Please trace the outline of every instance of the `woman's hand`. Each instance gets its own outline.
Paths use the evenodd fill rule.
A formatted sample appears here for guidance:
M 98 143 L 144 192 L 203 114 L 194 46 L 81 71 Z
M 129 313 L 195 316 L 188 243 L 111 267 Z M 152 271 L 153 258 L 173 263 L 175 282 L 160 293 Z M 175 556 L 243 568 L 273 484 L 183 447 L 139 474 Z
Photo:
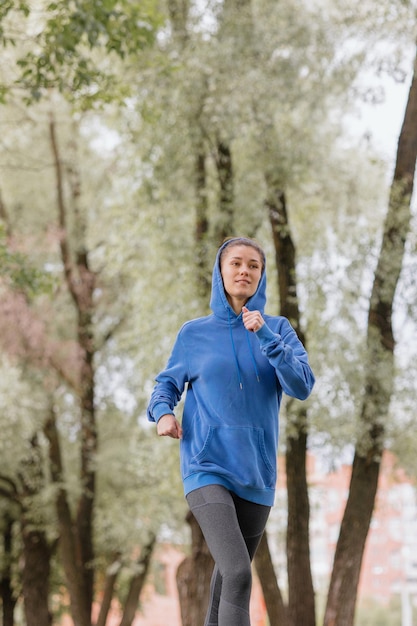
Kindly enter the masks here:
M 158 420 L 157 425 L 157 434 L 160 436 L 167 436 L 171 437 L 175 439 L 182 439 L 182 428 L 180 424 L 173 414 L 165 414 Z
M 243 323 L 245 327 L 248 331 L 257 332 L 265 323 L 263 318 L 261 314 L 258 310 L 251 311 L 244 306 L 242 309 L 242 317 Z

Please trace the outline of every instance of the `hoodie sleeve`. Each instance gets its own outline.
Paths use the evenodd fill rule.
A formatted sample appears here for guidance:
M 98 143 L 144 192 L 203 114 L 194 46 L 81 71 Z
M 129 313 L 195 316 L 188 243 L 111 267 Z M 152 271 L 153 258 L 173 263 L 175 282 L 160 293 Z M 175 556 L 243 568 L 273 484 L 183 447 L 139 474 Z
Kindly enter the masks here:
M 286 318 L 279 318 L 281 323 L 280 328 L 280 333 L 275 333 L 266 323 L 255 333 L 260 343 L 261 352 L 269 361 L 276 371 L 276 375 L 283 390 L 289 396 L 302 400 L 306 399 L 310 394 L 314 384 L 315 378 L 308 362 L 308 355 L 303 345 L 289 322 Z
M 157 422 L 164 414 L 174 414 L 174 409 L 181 397 L 188 379 L 188 368 L 186 362 L 185 353 L 179 332 L 173 348 L 172 352 L 165 369 L 156 376 L 156 383 L 151 396 L 147 410 L 148 421 Z

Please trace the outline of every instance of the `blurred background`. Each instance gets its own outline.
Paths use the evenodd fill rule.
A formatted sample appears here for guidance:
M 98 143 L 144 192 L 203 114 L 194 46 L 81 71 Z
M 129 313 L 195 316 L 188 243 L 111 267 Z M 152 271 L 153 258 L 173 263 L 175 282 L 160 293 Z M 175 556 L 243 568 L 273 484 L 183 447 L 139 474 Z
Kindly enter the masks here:
M 254 626 L 410 626 L 417 623 L 416 381 L 417 333 L 417 232 L 414 181 L 417 147 L 417 100 L 416 65 L 417 5 L 414 0 L 284 0 L 1 0 L 0 15 L 0 593 L 3 626 L 202 626 L 212 562 L 194 521 L 188 517 L 179 474 L 177 441 L 158 439 L 145 411 L 157 372 L 163 368 L 182 322 L 209 313 L 211 271 L 217 248 L 226 236 L 254 236 L 267 251 L 268 314 L 287 316 L 307 348 L 317 382 L 308 403 L 286 400 L 281 414 L 278 498 L 253 567 L 252 622 Z

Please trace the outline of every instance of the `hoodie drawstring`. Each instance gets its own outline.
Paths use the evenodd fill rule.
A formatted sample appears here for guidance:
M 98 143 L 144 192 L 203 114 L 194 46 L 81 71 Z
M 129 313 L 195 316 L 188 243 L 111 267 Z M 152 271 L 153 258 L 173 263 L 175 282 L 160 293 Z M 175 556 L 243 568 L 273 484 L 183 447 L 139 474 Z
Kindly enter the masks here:
M 255 359 L 249 337 L 249 331 L 246 331 L 246 336 L 249 349 L 254 369 L 256 376 L 258 382 L 260 382 L 260 378 L 259 373 Z
M 241 372 L 238 359 L 233 336 L 232 324 L 231 323 L 230 311 L 228 309 L 228 320 L 229 330 L 235 363 L 239 385 L 240 389 L 243 390 L 243 386 Z M 245 330 L 250 355 L 257 380 L 260 383 L 260 378 L 258 369 L 256 363 L 251 344 L 249 337 L 249 332 Z
M 232 326 L 230 316 L 230 312 L 228 309 L 228 320 L 229 330 L 231 341 L 232 347 L 235 363 L 238 379 L 240 389 L 242 390 L 243 388 L 241 373 L 238 360 L 233 337 Z

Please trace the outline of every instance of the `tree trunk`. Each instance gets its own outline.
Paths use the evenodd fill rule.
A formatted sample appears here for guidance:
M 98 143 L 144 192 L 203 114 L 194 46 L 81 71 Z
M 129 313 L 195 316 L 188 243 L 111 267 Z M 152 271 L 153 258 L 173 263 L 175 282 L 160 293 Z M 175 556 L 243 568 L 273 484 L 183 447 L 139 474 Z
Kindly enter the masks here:
M 94 569 L 93 565 L 94 559 L 93 532 L 95 493 L 95 456 L 97 449 L 97 437 L 95 421 L 94 392 L 93 349 L 86 344 L 91 344 L 92 340 L 88 329 L 92 320 L 89 312 L 86 316 L 81 310 L 79 318 L 79 340 L 85 356 L 81 368 L 82 389 L 80 394 L 81 412 L 81 463 L 80 478 L 82 490 L 79 499 L 76 520 L 78 549 L 81 557 L 83 580 L 85 587 L 84 593 L 86 604 L 86 611 L 91 614 L 93 598 L 94 576 Z
M 77 391 L 80 408 L 81 427 L 80 452 L 80 476 L 81 492 L 78 502 L 75 524 L 64 514 L 61 521 L 72 525 L 66 530 L 67 539 L 72 532 L 72 540 L 66 542 L 66 552 L 71 549 L 76 550 L 70 560 L 77 563 L 79 583 L 71 585 L 73 593 L 79 592 L 79 597 L 72 600 L 81 612 L 80 619 L 85 620 L 87 615 L 89 624 L 93 599 L 94 575 L 94 555 L 93 532 L 95 494 L 96 490 L 95 461 L 97 450 L 97 437 L 94 396 L 95 392 L 95 382 L 94 361 L 95 351 L 93 322 L 94 306 L 93 295 L 95 288 L 95 274 L 89 268 L 88 255 L 85 243 L 85 221 L 79 208 L 80 184 L 78 169 L 74 167 L 67 169 L 68 181 L 70 186 L 75 228 L 74 239 L 76 243 L 72 251 L 71 240 L 68 230 L 68 211 L 64 193 L 64 173 L 60 156 L 54 118 L 51 113 L 50 122 L 50 140 L 56 175 L 58 220 L 61 232 L 60 247 L 66 283 L 74 304 L 77 318 L 77 340 L 80 354 Z M 84 626 L 84 622 L 77 622 L 77 626 Z M 57 502 L 58 508 L 64 504 Z M 61 492 L 59 497 L 66 496 Z
M 368 463 L 364 458 L 355 454 L 348 500 L 343 518 L 335 555 L 324 621 L 326 626 L 351 626 L 354 622 L 354 614 L 363 553 L 371 519 L 376 494 L 380 463 L 376 461 Z
M 307 433 L 307 415 L 305 409 L 297 404 L 293 409 L 290 401 L 287 406 L 287 419 L 291 424 L 287 435 L 286 454 L 286 464 L 288 508 L 287 545 L 288 581 L 289 597 L 288 608 L 289 624 L 295 626 L 302 624 L 306 626 L 315 626 L 315 600 L 311 569 L 309 545 L 309 525 L 310 511 L 306 467 Z M 298 434 L 293 437 L 293 432 Z
M 22 525 L 23 550 L 24 564 L 22 576 L 22 590 L 24 601 L 24 609 L 26 622 L 26 626 L 50 626 L 52 623 L 52 616 L 48 608 L 49 592 L 50 562 L 50 549 L 44 532 L 39 530 L 32 529 L 30 521 L 25 521 Z
M 177 584 L 179 595 L 182 623 L 182 626 L 195 626 L 203 624 L 208 605 L 210 589 L 210 582 L 214 564 L 199 526 L 191 512 L 188 512 L 186 519 L 191 528 L 192 542 L 191 540 L 192 553 L 181 562 L 177 571 Z
M 100 607 L 100 611 L 95 626 L 106 626 L 107 619 L 113 597 L 114 589 L 118 575 L 121 569 L 120 554 L 116 554 L 113 559 L 111 565 L 107 568 L 107 572 L 105 580 L 104 589 Z
M 63 466 L 59 438 L 53 406 L 50 406 L 50 415 L 45 424 L 44 432 L 49 444 L 49 451 L 51 479 L 57 488 L 56 505 L 59 534 L 59 547 L 70 599 L 71 613 L 76 626 L 91 626 L 91 612 L 86 609 L 87 604 L 83 582 L 83 565 L 79 559 L 76 547 L 76 534 L 64 484 Z
M 216 227 L 215 238 L 218 243 L 222 243 L 224 239 L 232 234 L 234 230 L 234 176 L 231 151 L 229 146 L 226 142 L 219 140 L 216 147 L 215 160 L 220 189 L 219 194 L 219 210 L 220 220 Z
M 5 527 L 3 531 L 3 563 L 0 582 L 0 589 L 2 605 L 2 622 L 3 626 L 14 626 L 14 611 L 16 603 L 16 599 L 13 594 L 11 565 L 12 563 L 12 533 L 14 521 L 6 517 L 5 523 Z
M 287 557 L 289 599 L 288 604 L 288 624 L 292 626 L 315 626 L 315 598 L 311 570 L 309 546 L 309 522 L 310 512 L 306 471 L 307 431 L 307 414 L 304 407 L 294 401 L 289 401 L 287 407 L 286 464 L 288 504 Z M 268 176 L 266 180 L 269 191 L 267 205 L 274 243 L 280 301 L 280 314 L 288 318 L 296 331 L 301 341 L 305 344 L 305 337 L 301 329 L 299 308 L 296 285 L 296 261 L 295 248 L 291 235 L 287 214 L 285 194 Z
M 406 239 L 411 218 L 410 202 L 412 197 L 417 154 L 417 56 L 403 124 L 398 142 L 397 157 L 380 252 L 374 278 L 368 317 L 367 350 L 365 369 L 365 390 L 360 419 L 361 429 L 356 447 L 349 494 L 337 544 L 324 621 L 325 626 L 353 626 L 354 616 L 362 558 L 374 506 L 385 433 L 384 425 L 388 416 L 394 376 L 394 350 L 395 344 L 392 327 L 392 313 L 395 293 L 401 270 Z
M 36 434 L 31 438 L 28 456 L 23 460 L 19 474 L 21 487 L 21 500 L 22 504 L 21 523 L 21 533 L 23 545 L 22 592 L 24 603 L 24 610 L 27 626 L 49 626 L 52 622 L 52 617 L 49 610 L 49 592 L 51 551 L 43 525 L 33 521 L 30 510 L 25 507 L 25 502 L 37 496 L 45 486 L 44 465 L 44 460 L 39 444 L 39 438 Z
M 148 572 L 152 554 L 156 540 L 156 536 L 153 534 L 148 543 L 142 548 L 142 552 L 137 564 L 137 573 L 132 577 L 124 607 L 123 616 L 120 626 L 131 626 L 134 620 L 139 601 L 139 598 Z
M 276 626 L 286 626 L 288 625 L 286 608 L 279 588 L 269 548 L 267 536 L 265 531 L 254 557 L 254 562 L 262 588 L 269 620 L 270 623 Z
M 206 155 L 202 138 L 196 147 L 195 162 L 195 181 L 196 203 L 195 241 L 197 264 L 197 289 L 202 301 L 207 300 L 210 293 L 211 283 L 211 269 L 209 269 L 207 249 L 207 237 L 209 224 L 208 219 L 208 210 L 206 180 Z

